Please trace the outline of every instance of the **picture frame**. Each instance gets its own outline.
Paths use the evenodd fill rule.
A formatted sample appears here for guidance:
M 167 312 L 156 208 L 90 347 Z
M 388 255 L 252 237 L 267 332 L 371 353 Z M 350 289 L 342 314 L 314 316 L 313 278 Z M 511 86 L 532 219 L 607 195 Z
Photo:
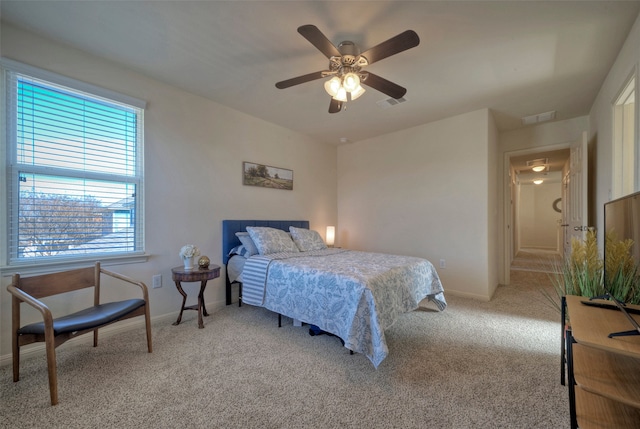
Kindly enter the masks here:
M 293 170 L 270 166 L 263 164 L 245 161 L 243 164 L 243 185 L 270 188 L 276 189 L 293 190 Z

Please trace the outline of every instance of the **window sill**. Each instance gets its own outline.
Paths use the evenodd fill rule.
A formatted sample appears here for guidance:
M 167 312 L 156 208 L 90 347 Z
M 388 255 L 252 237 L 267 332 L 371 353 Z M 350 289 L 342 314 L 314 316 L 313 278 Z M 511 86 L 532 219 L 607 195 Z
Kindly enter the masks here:
M 7 266 L 0 266 L 0 276 L 4 277 L 19 273 L 22 275 L 40 274 L 86 267 L 92 265 L 98 260 L 103 267 L 117 265 L 139 263 L 147 262 L 150 256 L 149 254 L 137 254 L 139 255 L 113 256 L 109 257 L 107 256 L 61 261 L 46 261 L 25 263 Z

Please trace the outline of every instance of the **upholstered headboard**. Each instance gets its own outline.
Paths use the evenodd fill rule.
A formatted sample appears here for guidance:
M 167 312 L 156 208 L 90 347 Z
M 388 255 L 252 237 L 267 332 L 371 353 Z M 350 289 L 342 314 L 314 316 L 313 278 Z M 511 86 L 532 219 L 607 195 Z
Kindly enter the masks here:
M 247 226 L 271 227 L 289 232 L 290 225 L 299 228 L 309 228 L 309 221 L 303 220 L 222 220 L 222 251 L 223 263 L 226 264 L 229 258 L 228 255 L 233 248 L 241 244 L 239 239 L 235 236 L 236 232 L 245 232 Z

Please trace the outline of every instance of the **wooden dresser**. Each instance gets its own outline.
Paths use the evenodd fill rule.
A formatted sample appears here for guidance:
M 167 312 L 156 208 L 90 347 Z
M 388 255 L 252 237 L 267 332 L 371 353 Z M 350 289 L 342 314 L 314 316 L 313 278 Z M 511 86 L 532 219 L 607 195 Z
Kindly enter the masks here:
M 611 333 L 635 329 L 621 311 L 583 305 L 581 301 L 588 301 L 588 297 L 566 296 L 566 305 L 570 326 L 566 333 L 566 354 L 571 421 L 571 428 L 640 428 L 640 335 L 609 337 Z M 636 321 L 640 321 L 640 315 L 632 315 Z

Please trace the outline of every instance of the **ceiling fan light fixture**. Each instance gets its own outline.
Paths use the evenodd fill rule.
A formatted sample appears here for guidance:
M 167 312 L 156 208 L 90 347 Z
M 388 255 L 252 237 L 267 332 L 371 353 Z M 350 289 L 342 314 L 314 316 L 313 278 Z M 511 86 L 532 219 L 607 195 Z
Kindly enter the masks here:
M 354 42 L 344 41 L 336 47 L 316 26 L 309 24 L 298 27 L 298 32 L 329 59 L 329 69 L 311 73 L 275 83 L 276 88 L 283 89 L 296 85 L 322 78 L 334 76 L 324 83 L 324 89 L 331 97 L 328 113 L 336 113 L 341 111 L 345 102 L 359 98 L 365 91 L 360 84 L 366 81 L 366 85 L 375 89 L 395 99 L 403 98 L 406 89 L 381 77 L 362 71 L 362 68 L 376 62 L 414 47 L 421 42 L 414 30 L 407 30 L 362 52 Z
M 351 99 L 352 101 L 355 100 L 361 96 L 366 90 L 360 85 L 358 85 L 355 89 L 350 92 Z
M 330 95 L 335 98 L 337 95 L 339 90 L 340 90 L 342 83 L 340 78 L 336 76 L 334 76 L 329 80 L 325 82 L 324 87 L 326 92 Z
M 343 86 L 340 86 L 340 87 L 337 92 L 337 93 L 333 98 L 339 101 L 346 102 L 347 102 L 347 92 Z
M 360 79 L 359 77 L 356 73 L 350 72 L 346 74 L 345 75 L 343 79 L 343 85 L 347 92 L 352 92 L 357 89 L 360 85 Z

